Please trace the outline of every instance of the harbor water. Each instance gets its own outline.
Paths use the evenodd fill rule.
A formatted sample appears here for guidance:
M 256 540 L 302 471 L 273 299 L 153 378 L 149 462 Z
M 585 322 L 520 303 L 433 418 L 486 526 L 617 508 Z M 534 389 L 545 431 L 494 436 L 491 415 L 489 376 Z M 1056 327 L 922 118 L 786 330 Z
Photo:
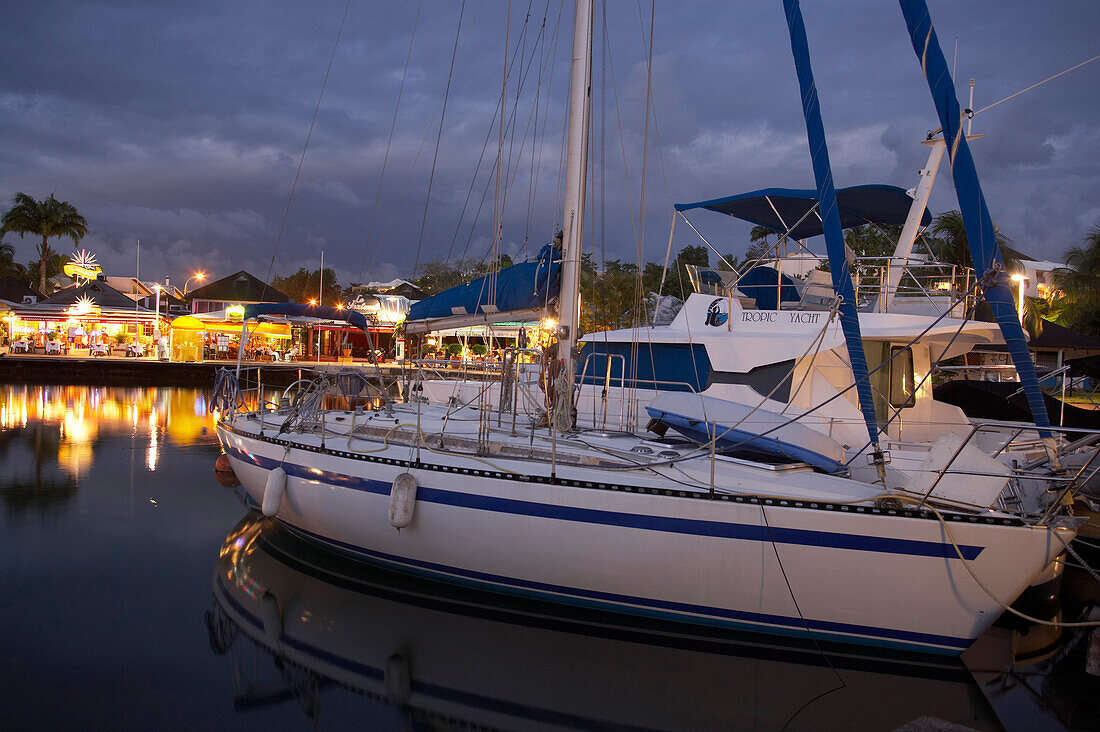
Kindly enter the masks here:
M 891 729 L 940 720 L 972 729 L 1098 729 L 1098 678 L 1084 673 L 1088 636 L 1000 624 L 961 659 L 908 657 L 658 623 L 504 597 L 395 575 L 313 547 L 251 510 L 227 476 L 213 472 L 220 453 L 207 393 L 197 389 L 0 385 L 0 691 L 5 729 L 345 729 Z

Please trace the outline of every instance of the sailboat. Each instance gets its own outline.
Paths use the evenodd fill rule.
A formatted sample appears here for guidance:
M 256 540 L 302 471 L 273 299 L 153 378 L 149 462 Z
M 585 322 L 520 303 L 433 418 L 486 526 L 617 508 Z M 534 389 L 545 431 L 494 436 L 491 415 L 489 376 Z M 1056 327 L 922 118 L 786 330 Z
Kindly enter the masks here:
M 592 3 L 577 0 L 572 54 L 563 243 L 559 263 L 553 253 L 532 266 L 527 308 L 538 307 L 538 281 L 549 305 L 557 275 L 558 345 L 546 362 L 543 404 L 526 405 L 502 383 L 472 399 L 439 404 L 422 397 L 427 379 L 415 383 L 400 403 L 355 402 L 364 392 L 337 380 L 338 396 L 327 397 L 324 377 L 277 408 L 244 409 L 233 373 L 222 374 L 218 434 L 232 467 L 252 501 L 290 530 L 329 548 L 398 570 L 493 591 L 650 617 L 819 640 L 954 655 L 965 649 L 1064 549 L 1081 523 L 1054 501 L 1039 515 L 1007 512 L 1004 498 L 1026 481 L 1068 492 L 1072 478 L 1009 466 L 970 446 L 971 436 L 939 439 L 900 485 L 891 484 L 890 456 L 880 441 L 870 376 L 842 245 L 827 158 L 813 160 L 838 301 L 835 312 L 859 411 L 868 429 L 868 449 L 854 452 L 865 464 L 853 464 L 843 444 L 818 431 L 799 430 L 799 414 L 748 434 L 733 434 L 744 415 L 723 413 L 716 419 L 666 407 L 653 417 L 681 432 L 682 438 L 625 430 L 584 430 L 575 395 L 578 375 L 580 243 L 583 232 L 592 40 Z M 742 311 L 688 301 L 683 317 L 726 321 Z M 793 48 L 808 62 L 800 13 L 787 1 Z M 498 318 L 499 304 L 470 309 L 456 301 L 451 317 Z M 246 308 L 246 320 L 265 313 L 260 305 Z M 1043 445 L 1057 432 L 1041 423 Z M 729 404 L 703 404 L 717 414 Z

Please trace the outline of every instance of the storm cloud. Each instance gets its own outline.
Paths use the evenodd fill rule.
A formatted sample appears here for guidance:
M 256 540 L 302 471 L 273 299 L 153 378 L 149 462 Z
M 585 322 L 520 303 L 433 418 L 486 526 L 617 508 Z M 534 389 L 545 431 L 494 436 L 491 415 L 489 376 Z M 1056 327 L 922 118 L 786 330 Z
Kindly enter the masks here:
M 182 281 L 199 268 L 217 277 L 243 268 L 260 276 L 316 266 L 322 250 L 344 283 L 413 275 L 418 264 L 437 257 L 485 256 L 491 238 L 503 59 L 512 58 L 505 113 L 503 249 L 516 257 L 535 250 L 561 225 L 560 164 L 573 4 L 487 0 L 410 3 L 351 2 L 301 170 L 299 165 L 346 2 L 38 2 L 8 6 L 0 33 L 0 201 L 20 190 L 40 198 L 52 193 L 75 204 L 90 222 L 85 245 L 111 274 L 132 273 L 140 238 L 142 277 Z M 650 5 L 617 1 L 598 6 L 587 245 L 608 258 L 662 260 L 668 243 L 671 204 L 774 186 L 812 187 L 813 180 L 781 3 L 657 3 L 652 68 L 646 66 Z M 1099 61 L 975 117 L 973 148 L 994 220 L 1021 251 L 1056 259 L 1100 220 Z M 836 2 L 803 4 L 837 185 L 886 182 L 910 188 L 928 152 L 919 142 L 939 124 L 896 3 Z M 1100 5 L 1090 0 L 1034 3 L 932 1 L 931 12 L 949 61 L 958 37 L 957 81 L 966 106 L 966 79 L 975 78 L 978 109 L 1096 54 Z M 741 253 L 750 227 L 703 211 L 692 219 L 721 251 Z M 934 213 L 957 207 L 948 176 L 943 175 L 931 200 Z M 649 143 L 644 227 L 639 223 L 644 144 Z M 387 143 L 411 38 L 411 53 L 392 142 Z M 33 242 L 8 235 L 20 261 L 31 259 Z M 673 248 L 699 242 L 680 227 Z M 654 117 L 644 123 L 648 87 Z

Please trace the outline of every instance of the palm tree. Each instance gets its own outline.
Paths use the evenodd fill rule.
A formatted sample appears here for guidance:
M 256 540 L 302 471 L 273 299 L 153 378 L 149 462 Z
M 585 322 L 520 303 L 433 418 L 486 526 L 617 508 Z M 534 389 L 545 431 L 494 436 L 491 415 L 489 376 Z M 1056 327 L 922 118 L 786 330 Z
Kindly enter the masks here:
M 0 241 L 0 276 L 21 276 L 18 270 L 19 266 L 14 260 L 14 247 L 6 242 Z
M 47 263 L 53 254 L 48 242 L 48 238 L 67 236 L 76 244 L 88 233 L 87 222 L 72 204 L 66 201 L 58 201 L 53 194 L 43 201 L 39 201 L 24 193 L 20 192 L 13 197 L 13 207 L 5 213 L 0 221 L 0 234 L 7 232 L 18 233 L 21 239 L 25 233 L 42 237 L 38 248 L 39 280 L 39 290 L 47 295 Z
M 1083 245 L 1074 245 L 1068 251 L 1066 257 L 1067 268 L 1057 268 L 1053 273 L 1053 282 L 1059 293 L 1059 298 L 1069 305 L 1081 308 L 1087 308 L 1100 305 L 1100 225 L 1093 228 L 1085 238 Z
M 931 245 L 935 255 L 941 262 L 963 266 L 972 266 L 965 226 L 961 214 L 957 209 L 939 215 L 934 219 L 930 229 L 932 236 Z M 995 227 L 995 235 L 1007 270 L 1011 271 L 1018 268 L 1017 261 L 1023 257 L 1009 246 L 1012 242 Z
M 777 233 L 770 228 L 762 225 L 755 225 L 750 232 L 750 246 L 746 252 L 746 259 L 759 259 L 769 255 L 771 247 L 767 237 Z

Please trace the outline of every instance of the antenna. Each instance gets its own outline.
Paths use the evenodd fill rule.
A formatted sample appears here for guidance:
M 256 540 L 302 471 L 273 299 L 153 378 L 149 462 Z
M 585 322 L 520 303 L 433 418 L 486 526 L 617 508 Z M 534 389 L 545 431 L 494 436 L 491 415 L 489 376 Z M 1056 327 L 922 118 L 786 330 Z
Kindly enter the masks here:
M 969 99 L 967 111 L 968 116 L 967 125 L 967 133 L 968 137 L 971 133 L 973 117 L 974 98 L 975 78 L 969 78 Z

